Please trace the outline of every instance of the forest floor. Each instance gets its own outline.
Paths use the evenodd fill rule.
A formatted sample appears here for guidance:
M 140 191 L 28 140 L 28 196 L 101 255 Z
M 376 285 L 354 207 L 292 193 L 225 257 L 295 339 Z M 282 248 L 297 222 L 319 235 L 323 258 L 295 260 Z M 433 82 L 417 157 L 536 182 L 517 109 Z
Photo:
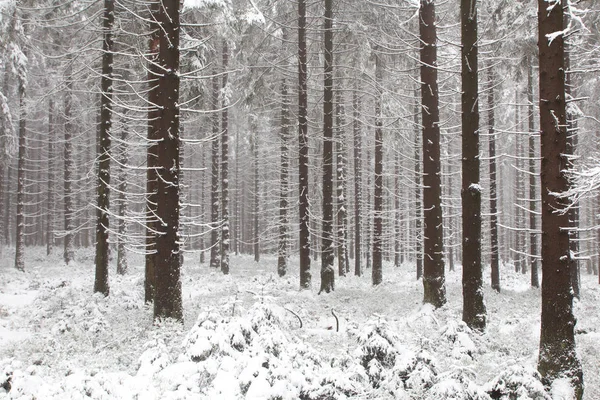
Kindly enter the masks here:
M 229 277 L 198 263 L 198 255 L 187 255 L 182 272 L 184 324 L 172 323 L 153 324 L 152 309 L 143 302 L 143 259 L 132 254 L 128 275 L 119 276 L 111 269 L 109 298 L 93 293 L 93 251 L 78 250 L 75 263 L 66 267 L 57 253 L 47 258 L 43 249 L 27 249 L 26 272 L 17 272 L 12 266 L 13 249 L 4 249 L 0 259 L 0 399 L 346 399 L 492 399 L 509 398 L 556 399 L 568 397 L 569 388 L 560 382 L 545 394 L 535 371 L 539 338 L 540 290 L 530 288 L 527 275 L 516 274 L 508 264 L 501 271 L 502 293 L 495 293 L 486 284 L 485 295 L 489 322 L 485 334 L 472 333 L 461 321 L 461 269 L 447 273 L 447 305 L 437 310 L 422 304 L 422 283 L 415 280 L 415 265 L 407 263 L 398 268 L 384 265 L 384 283 L 375 288 L 370 284 L 370 270 L 361 279 L 353 276 L 337 278 L 334 293 L 317 295 L 319 272 L 318 262 L 313 262 L 313 290 L 299 291 L 297 261 L 292 259 L 288 277 L 277 278 L 275 257 L 265 256 L 258 264 L 249 256 L 233 256 Z M 585 399 L 600 399 L 600 288 L 597 277 L 582 273 L 582 300 L 575 302 L 577 347 L 584 371 Z M 338 333 L 332 309 L 339 318 Z

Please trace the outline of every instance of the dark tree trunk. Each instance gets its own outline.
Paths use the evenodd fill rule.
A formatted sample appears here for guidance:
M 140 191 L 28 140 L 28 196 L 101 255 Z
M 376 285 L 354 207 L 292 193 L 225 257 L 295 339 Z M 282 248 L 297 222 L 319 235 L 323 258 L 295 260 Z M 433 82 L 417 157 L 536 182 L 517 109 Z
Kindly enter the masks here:
M 108 241 L 109 233 L 110 163 L 111 131 L 112 127 L 113 57 L 113 36 L 112 32 L 114 21 L 114 0 L 104 0 L 102 69 L 101 86 L 99 141 L 97 195 L 96 228 L 95 280 L 94 285 L 94 292 L 99 292 L 107 296 L 109 295 L 108 269 L 109 257 L 109 245 Z
M 64 164 L 64 187 L 63 191 L 64 199 L 64 227 L 65 231 L 64 242 L 64 253 L 63 251 L 64 260 L 67 265 L 74 259 L 73 240 L 73 216 L 74 212 L 73 208 L 72 199 L 73 165 L 72 142 L 73 130 L 72 111 L 73 83 L 71 70 L 72 66 L 68 66 L 69 70 L 66 77 L 66 83 L 64 103 L 64 116 L 65 120 L 64 127 L 64 150 L 63 154 Z
M 227 92 L 227 85 L 228 73 L 227 73 L 229 58 L 229 51 L 227 42 L 223 39 L 222 54 L 223 73 L 224 72 L 222 85 L 223 91 L 222 110 L 222 127 L 221 138 L 222 142 L 221 149 L 221 200 L 222 214 L 221 237 L 221 270 L 223 274 L 229 274 L 230 264 L 230 231 L 229 208 L 229 145 L 228 120 L 228 112 L 229 102 Z
M 127 188 L 127 181 L 128 177 L 126 164 L 128 164 L 128 148 L 127 144 L 128 136 L 127 118 L 125 116 L 122 121 L 121 142 L 121 150 L 119 163 L 121 164 L 120 169 L 118 192 L 118 227 L 117 250 L 117 274 L 123 275 L 127 273 L 128 267 L 128 263 L 125 242 L 126 244 L 127 228 L 126 216 L 127 210 L 127 200 L 126 196 Z M 123 115 L 127 115 L 125 111 Z
M 497 187 L 496 145 L 495 120 L 495 79 L 494 72 L 491 66 L 488 69 L 488 79 L 489 83 L 487 103 L 488 109 L 488 123 L 489 127 L 488 136 L 489 167 L 490 181 L 490 224 L 491 278 L 491 288 L 500 293 L 500 279 L 499 256 L 498 233 Z
M 463 266 L 462 275 L 463 297 L 463 320 L 471 329 L 483 331 L 486 325 L 486 309 L 483 299 L 481 253 L 481 202 L 479 138 L 478 65 L 477 28 L 477 0 L 461 0 L 461 20 L 462 100 L 462 188 L 461 192 L 462 204 L 462 222 L 463 236 L 462 240 Z
M 213 111 L 211 147 L 211 170 L 212 174 L 211 179 L 211 226 L 210 259 L 210 268 L 219 268 L 220 264 L 219 257 L 219 183 L 219 162 L 220 156 L 219 152 L 220 130 L 220 116 L 217 111 L 219 108 L 219 81 L 216 67 L 212 79 L 212 105 Z
M 381 57 L 377 52 L 375 55 L 376 92 L 377 91 L 375 103 L 375 130 L 374 167 L 374 190 L 373 219 L 373 256 L 372 279 L 372 285 L 379 285 L 382 281 L 383 223 L 382 215 L 383 211 L 383 141 L 382 118 L 382 87 L 383 69 Z
M 54 115 L 55 111 L 54 106 L 54 100 L 50 97 L 48 104 L 48 150 L 47 193 L 47 212 L 48 214 L 46 220 L 46 252 L 47 256 L 50 256 L 52 252 L 54 243 L 53 222 L 53 217 L 55 213 L 54 194 L 55 177 L 54 148 L 55 134 Z
M 339 243 L 337 247 L 338 269 L 340 276 L 345 276 L 349 271 L 348 242 L 347 223 L 348 225 L 346 196 L 347 190 L 346 170 L 347 158 L 346 153 L 347 149 L 345 141 L 345 110 L 342 97 L 342 92 L 339 87 L 336 96 L 336 122 L 337 126 L 336 155 L 337 163 L 336 167 L 337 197 L 337 222 L 338 230 L 337 234 Z
M 400 195 L 401 191 L 400 184 L 401 164 L 400 155 L 401 153 L 399 144 L 395 149 L 394 168 L 394 212 L 395 216 L 393 241 L 394 247 L 393 246 L 394 258 L 394 266 L 399 267 L 403 261 L 401 256 L 402 228 L 400 206 L 401 206 Z
M 564 39 L 563 34 L 556 35 L 550 43 L 548 37 L 556 32 L 563 32 L 563 8 L 559 6 L 548 8 L 547 0 L 538 0 L 538 25 L 540 110 L 541 154 L 542 237 L 542 298 L 541 329 L 538 368 L 545 384 L 549 386 L 554 380 L 564 376 L 569 377 L 577 398 L 581 399 L 583 395 L 583 375 L 580 362 L 576 353 L 574 330 L 576 321 L 573 312 L 573 294 L 570 276 L 573 265 L 569 244 L 569 217 L 567 213 L 557 213 L 556 209 L 564 209 L 567 200 L 556 195 L 568 190 L 569 184 L 566 172 L 570 163 L 567 155 L 567 147 L 564 48 Z
M 20 112 L 19 119 L 18 145 L 17 188 L 16 223 L 16 235 L 15 268 L 21 271 L 25 270 L 24 258 L 25 238 L 25 216 L 24 212 L 25 194 L 25 178 L 27 151 L 27 143 L 26 120 L 27 116 L 25 100 L 26 100 L 26 71 L 19 68 L 18 73 L 18 91 Z
M 521 126 L 519 98 L 519 91 L 517 87 L 515 90 L 515 131 L 517 132 L 515 136 L 515 197 L 514 204 L 515 214 L 514 233 L 515 239 L 514 260 L 515 272 L 520 272 L 524 274 L 527 272 L 525 260 L 523 256 L 526 250 L 524 234 L 523 230 L 524 226 L 524 212 L 519 203 L 524 197 L 524 183 L 522 175 L 523 165 L 522 159 L 524 154 L 523 147 L 521 141 Z
M 281 142 L 280 153 L 280 193 L 279 216 L 279 231 L 278 254 L 278 274 L 281 278 L 287 274 L 288 261 L 289 236 L 288 227 L 288 209 L 289 205 L 288 201 L 289 193 L 289 170 L 290 122 L 290 104 L 288 92 L 288 83 L 284 74 L 281 83 L 281 91 L 280 138 Z M 284 29 L 284 35 L 283 40 L 285 41 L 287 37 Z
M 414 154 L 415 166 L 415 250 L 416 272 L 416 279 L 418 280 L 422 278 L 423 274 L 423 260 L 422 245 L 423 241 L 422 222 L 422 205 L 421 201 L 422 195 L 421 176 L 421 159 L 420 155 L 421 151 L 421 130 L 419 120 L 419 111 L 418 90 L 415 90 L 415 98 L 413 118 L 414 118 L 415 134 L 414 142 L 415 148 Z
M 148 101 L 151 106 L 148 112 L 147 153 L 146 202 L 146 244 L 145 267 L 145 303 L 153 302 L 155 290 L 156 250 L 157 231 L 159 227 L 156 215 L 157 210 L 158 170 L 158 141 L 160 137 L 159 126 L 159 113 L 157 107 L 160 93 L 158 83 L 158 77 L 161 72 L 158 63 L 159 41 L 159 28 L 158 23 L 160 4 L 159 0 L 154 0 L 150 5 L 150 29 L 148 77 L 149 86 Z
M 362 142 L 360 120 L 360 108 L 361 104 L 358 92 L 359 88 L 357 83 L 353 94 L 353 128 L 354 150 L 354 239 L 354 247 L 355 267 L 354 265 L 355 276 L 361 276 L 361 261 L 362 257 L 361 246 L 361 231 L 362 227 L 361 222 L 361 217 L 362 209 L 361 205 L 362 191 L 362 182 L 361 178 L 362 170 Z
M 158 115 L 161 143 L 158 150 L 158 180 L 157 215 L 161 222 L 161 232 L 156 241 L 157 253 L 155 271 L 154 319 L 171 318 L 181 321 L 183 317 L 180 274 L 180 265 L 179 198 L 179 183 L 180 165 L 179 148 L 180 144 L 179 133 L 179 34 L 180 30 L 179 19 L 180 0 L 162 0 L 159 15 L 159 55 L 158 62 L 161 68 L 159 79 L 159 91 L 161 95 L 158 100 L 159 111 Z
M 422 0 L 419 12 L 419 21 L 421 45 L 420 55 L 423 139 L 423 209 L 427 210 L 424 220 L 424 272 L 423 276 L 424 294 L 424 302 L 429 303 L 436 307 L 440 307 L 446 303 L 445 274 L 443 256 L 443 238 L 441 196 L 440 130 L 439 125 L 439 98 L 437 76 L 437 57 L 435 15 L 435 6 L 433 0 Z
M 325 0 L 324 29 L 324 84 L 323 107 L 323 175 L 322 185 L 323 203 L 322 241 L 321 264 L 321 285 L 319 293 L 324 291 L 328 293 L 334 289 L 335 276 L 333 264 L 335 258 L 333 240 L 334 223 L 333 210 L 333 131 L 334 111 L 333 102 L 334 96 L 333 87 L 333 0 Z
M 310 259 L 309 206 L 309 172 L 308 163 L 309 159 L 307 110 L 308 105 L 307 86 L 307 54 L 306 31 L 306 0 L 298 0 L 298 92 L 299 100 L 298 123 L 299 145 L 299 247 L 300 269 L 300 288 L 303 289 L 309 288 L 311 284 Z
M 539 288 L 538 263 L 538 257 L 537 259 L 538 249 L 537 216 L 537 203 L 536 182 L 537 180 L 535 152 L 535 135 L 536 137 L 534 118 L 533 67 L 532 59 L 528 66 L 528 87 L 527 91 L 528 101 L 528 127 L 529 135 L 528 139 L 529 173 L 529 206 L 530 252 L 530 256 L 531 287 Z

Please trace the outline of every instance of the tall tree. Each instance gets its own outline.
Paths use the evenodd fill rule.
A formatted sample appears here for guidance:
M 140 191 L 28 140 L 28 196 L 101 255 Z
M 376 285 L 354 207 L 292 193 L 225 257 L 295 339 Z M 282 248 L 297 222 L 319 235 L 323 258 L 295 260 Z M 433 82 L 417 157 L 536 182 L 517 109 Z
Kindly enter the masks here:
M 324 84 L 323 107 L 323 176 L 322 185 L 323 197 L 322 201 L 323 207 L 322 238 L 321 267 L 321 287 L 319 293 L 323 291 L 328 293 L 334 289 L 335 276 L 333 267 L 335 256 L 334 252 L 333 237 L 334 220 L 333 215 L 333 123 L 334 119 L 333 66 L 333 0 L 324 0 L 325 7 L 324 22 Z
M 157 104 L 159 108 L 158 115 L 161 143 L 158 150 L 158 179 L 157 216 L 161 222 L 161 231 L 156 240 L 157 253 L 155 269 L 155 285 L 154 318 L 172 318 L 178 320 L 183 320 L 180 272 L 180 262 L 179 201 L 180 147 L 179 126 L 180 113 L 179 106 L 179 68 L 180 0 L 162 0 L 158 21 L 160 25 L 159 36 L 159 53 L 158 62 L 161 68 L 158 82 L 160 95 Z
M 570 379 L 578 399 L 583 398 L 583 375 L 580 362 L 576 353 L 574 330 L 576 321 L 573 312 L 573 295 L 570 277 L 573 261 L 569 246 L 569 222 L 567 213 L 559 213 L 555 211 L 565 207 L 567 199 L 562 198 L 560 194 L 568 190 L 569 186 L 566 170 L 570 162 L 567 155 L 567 131 L 565 87 L 564 41 L 563 9 L 559 0 L 538 0 L 539 90 L 541 146 L 542 245 L 542 296 L 541 327 L 538 369 L 546 384 L 550 385 L 554 380 L 565 376 Z
M 158 164 L 159 128 L 158 111 L 157 107 L 159 95 L 158 77 L 160 73 L 160 67 L 158 63 L 159 41 L 159 26 L 158 22 L 160 6 L 159 0 L 153 0 L 150 4 L 149 29 L 150 27 L 148 75 L 148 102 L 150 106 L 148 110 L 147 152 L 146 195 L 146 244 L 145 267 L 145 303 L 154 301 L 155 285 L 156 257 L 156 239 L 159 226 L 156 214 L 158 189 L 158 177 L 157 170 Z
M 338 228 L 337 239 L 339 242 L 337 247 L 338 267 L 338 272 L 341 276 L 345 276 L 349 271 L 347 225 L 348 224 L 346 195 L 347 191 L 346 171 L 347 157 L 346 153 L 347 149 L 345 141 L 345 110 L 342 97 L 341 80 L 339 80 L 338 87 L 336 94 L 336 120 L 337 130 L 336 150 L 336 183 L 337 224 Z
M 489 84 L 487 100 L 488 114 L 488 144 L 490 191 L 490 249 L 491 253 L 490 257 L 491 269 L 491 288 L 500 293 L 500 270 L 499 265 L 498 222 L 497 177 L 496 152 L 495 112 L 495 75 L 493 67 L 489 65 L 488 70 L 488 80 Z
M 357 82 L 352 94 L 353 98 L 353 114 L 354 166 L 354 243 L 355 263 L 354 270 L 355 276 L 361 276 L 362 272 L 361 267 L 362 254 L 361 231 L 362 227 L 361 220 L 362 209 L 361 205 L 362 191 L 362 138 L 360 117 L 361 109 L 361 102 L 359 96 L 359 87 Z
M 278 255 L 278 265 L 277 270 L 280 277 L 285 276 L 287 272 L 289 239 L 288 225 L 289 189 L 289 167 L 290 123 L 290 109 L 287 79 L 284 74 L 281 81 L 281 87 L 280 91 L 281 95 L 280 125 L 280 138 L 281 142 L 280 153 L 280 193 L 279 216 L 279 232 Z M 284 40 L 287 38 L 284 29 Z
M 531 286 L 536 288 L 539 287 L 538 262 L 537 254 L 538 250 L 537 215 L 536 216 L 537 202 L 537 193 L 536 188 L 537 184 L 535 143 L 536 131 L 535 133 L 534 110 L 533 75 L 533 56 L 528 63 L 528 84 L 527 88 L 528 108 L 528 134 L 529 180 L 529 208 L 530 250 L 529 250 L 531 262 L 530 263 L 530 278 Z
M 73 182 L 73 167 L 74 163 L 73 156 L 73 145 L 72 141 L 73 135 L 73 118 L 72 114 L 73 94 L 73 83 L 72 66 L 70 61 L 67 67 L 66 80 L 66 85 L 64 97 L 64 148 L 63 152 L 64 166 L 64 185 L 63 189 L 64 201 L 64 227 L 65 231 L 64 238 L 64 250 L 63 254 L 65 263 L 68 264 L 74 259 L 73 238 L 74 225 L 73 194 L 72 184 Z
M 209 266 L 216 269 L 220 266 L 219 257 L 219 200 L 218 196 L 219 182 L 219 160 L 220 120 L 218 111 L 219 107 L 219 81 L 216 67 L 212 80 L 212 102 L 213 114 L 212 118 L 211 159 L 211 192 L 210 196 L 211 212 L 211 228 L 210 257 Z
M 223 83 L 222 81 L 222 108 L 221 145 L 221 202 L 222 213 L 221 236 L 221 270 L 223 274 L 229 274 L 230 236 L 229 203 L 229 144 L 228 121 L 229 96 L 228 93 L 228 78 L 229 48 L 226 40 L 223 40 L 222 51 Z
M 127 273 L 128 267 L 128 263 L 125 244 L 127 240 L 127 226 L 126 215 L 128 206 L 127 195 L 127 185 L 128 173 L 127 166 L 129 158 L 127 141 L 129 136 L 129 131 L 127 126 L 126 109 L 122 112 L 124 117 L 121 126 L 121 135 L 120 139 L 121 143 L 121 147 L 119 160 L 120 168 L 118 191 L 118 225 L 117 248 L 117 274 L 123 275 Z
M 415 99 L 413 116 L 414 120 L 413 119 L 415 130 L 414 144 L 415 180 L 415 244 L 416 274 L 416 280 L 421 279 L 423 275 L 423 265 L 422 242 L 423 238 L 422 225 L 422 205 L 421 201 L 422 195 L 421 176 L 421 159 L 420 154 L 422 150 L 420 146 L 421 142 L 421 130 L 419 122 L 419 112 L 418 91 L 419 90 L 415 89 Z
M 481 253 L 481 202 L 479 138 L 479 104 L 477 26 L 477 0 L 461 0 L 461 22 L 462 108 L 462 186 L 461 194 L 462 202 L 462 222 L 463 236 L 462 240 L 463 266 L 462 282 L 463 290 L 463 320 L 471 329 L 484 330 L 486 323 L 486 310 L 483 299 Z
M 27 118 L 26 101 L 27 77 L 27 58 L 24 52 L 19 49 L 15 64 L 15 68 L 17 72 L 19 105 L 20 110 L 19 119 L 18 142 L 17 177 L 17 193 L 16 234 L 15 267 L 21 271 L 25 270 L 24 258 L 25 238 L 25 211 L 24 207 L 25 197 L 25 178 L 27 151 L 27 139 L 26 122 Z
M 299 161 L 299 237 L 300 289 L 310 288 L 311 280 L 310 263 L 309 202 L 308 194 L 309 196 L 308 140 L 308 125 L 307 114 L 308 110 L 307 81 L 307 67 L 306 16 L 306 0 L 298 0 L 298 107 Z
M 436 307 L 444 305 L 446 301 L 445 278 L 443 255 L 443 238 L 441 196 L 440 130 L 439 123 L 439 95 L 437 77 L 437 37 L 435 21 L 435 0 L 421 0 L 419 12 L 419 25 L 421 45 L 420 52 L 420 57 L 423 141 L 423 209 L 427 210 L 424 220 L 424 272 L 423 276 L 424 296 L 424 302 L 429 303 Z
M 109 228 L 110 167 L 110 155 L 112 120 L 113 66 L 113 29 L 115 8 L 113 0 L 104 0 L 103 23 L 103 38 L 102 63 L 100 113 L 100 118 L 98 156 L 97 199 L 96 232 L 95 276 L 94 291 L 109 296 L 108 270 L 109 252 L 108 234 Z
M 373 254 L 372 277 L 372 285 L 379 285 L 382 281 L 382 263 L 383 241 L 383 140 L 382 117 L 382 92 L 383 68 L 381 55 L 377 53 L 378 49 L 376 49 L 375 58 L 376 92 L 375 109 L 375 137 L 374 160 L 374 182 L 373 225 Z
M 54 195 L 55 173 L 54 153 L 55 129 L 54 115 L 55 111 L 54 106 L 54 99 L 49 98 L 48 105 L 48 165 L 47 178 L 47 209 L 48 215 L 46 221 L 46 235 L 47 245 L 46 252 L 47 256 L 50 256 L 52 252 L 54 243 L 53 222 L 53 216 L 55 212 Z

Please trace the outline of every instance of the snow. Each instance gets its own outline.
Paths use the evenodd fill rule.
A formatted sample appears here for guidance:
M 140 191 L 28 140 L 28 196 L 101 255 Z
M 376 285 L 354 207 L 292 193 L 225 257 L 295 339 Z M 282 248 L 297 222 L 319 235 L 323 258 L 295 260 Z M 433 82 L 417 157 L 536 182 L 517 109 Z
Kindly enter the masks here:
M 384 263 L 384 283 L 374 288 L 368 277 L 337 277 L 335 292 L 319 296 L 317 281 L 312 290 L 298 291 L 297 259 L 290 259 L 290 275 L 280 279 L 276 276 L 277 257 L 263 254 L 258 265 L 251 256 L 231 256 L 231 276 L 198 263 L 198 256 L 186 256 L 182 277 L 185 320 L 183 325 L 172 321 L 152 322 L 152 307 L 143 303 L 143 257 L 131 255 L 129 275 L 110 274 L 111 296 L 93 295 L 93 251 L 77 249 L 73 265 L 65 266 L 58 253 L 46 258 L 43 249 L 26 249 L 26 273 L 16 272 L 12 265 L 13 249 L 4 249 L 0 271 L 0 399 L 233 399 L 472 399 L 568 399 L 573 393 L 568 381 L 558 380 L 546 391 L 536 370 L 539 330 L 540 290 L 529 288 L 526 274 L 515 273 L 511 264 L 501 266 L 501 294 L 484 287 L 489 323 L 485 333 L 472 332 L 462 321 L 461 266 L 446 275 L 448 304 L 438 309 L 422 304 L 422 283 L 414 280 L 415 266 L 408 262 L 397 268 Z M 582 274 L 582 300 L 575 303 L 578 352 L 584 369 L 585 399 L 600 399 L 600 360 L 597 304 L 600 300 L 597 277 Z M 332 307 L 340 318 L 340 330 L 336 333 Z M 298 318 L 285 309 L 294 310 L 302 320 L 304 328 L 299 328 Z

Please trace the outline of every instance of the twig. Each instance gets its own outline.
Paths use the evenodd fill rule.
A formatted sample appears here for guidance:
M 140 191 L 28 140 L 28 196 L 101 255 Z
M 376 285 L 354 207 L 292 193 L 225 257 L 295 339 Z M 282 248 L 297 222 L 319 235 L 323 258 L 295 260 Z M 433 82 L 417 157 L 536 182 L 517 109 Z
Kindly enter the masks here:
M 297 313 L 286 307 L 283 308 L 288 311 L 298 318 L 300 325 L 300 330 L 303 326 L 303 323 L 301 318 Z

